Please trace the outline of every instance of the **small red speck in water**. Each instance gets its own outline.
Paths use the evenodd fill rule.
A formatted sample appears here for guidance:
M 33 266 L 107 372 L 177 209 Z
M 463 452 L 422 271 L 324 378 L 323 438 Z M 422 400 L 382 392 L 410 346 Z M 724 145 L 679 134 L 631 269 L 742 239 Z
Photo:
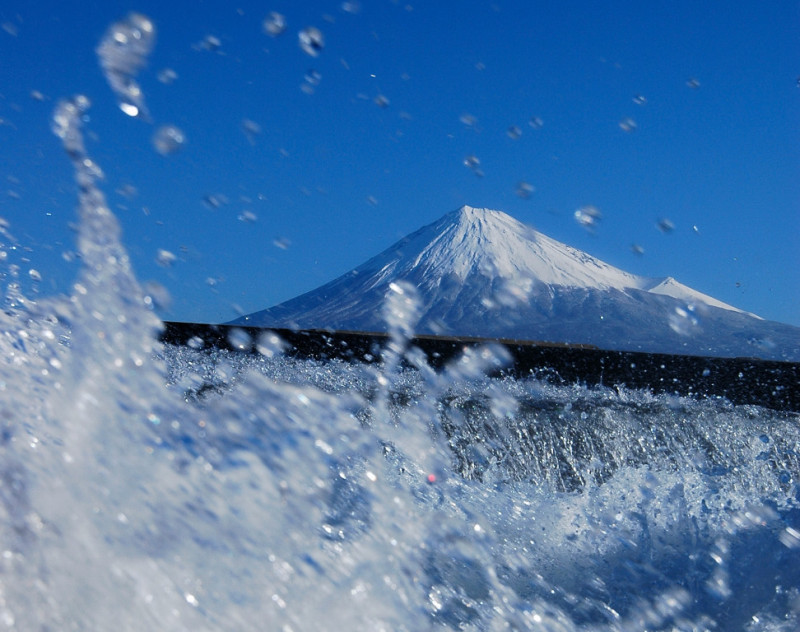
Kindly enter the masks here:
M 436 481 L 436 475 L 432 473 L 431 473 L 427 475 L 427 482 L 430 483 L 435 483 Z

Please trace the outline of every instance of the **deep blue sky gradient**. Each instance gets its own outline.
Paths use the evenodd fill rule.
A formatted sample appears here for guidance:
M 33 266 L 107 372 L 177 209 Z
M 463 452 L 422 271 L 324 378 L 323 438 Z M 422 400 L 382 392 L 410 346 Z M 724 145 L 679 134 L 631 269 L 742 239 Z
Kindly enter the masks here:
M 76 271 L 72 262 L 76 197 L 70 165 L 48 127 L 56 100 L 79 92 L 91 98 L 89 151 L 106 172 L 105 192 L 120 218 L 139 278 L 163 284 L 173 298 L 165 319 L 219 322 L 275 304 L 335 278 L 419 227 L 465 203 L 502 210 L 552 236 L 633 273 L 672 277 L 726 302 L 772 319 L 800 325 L 800 5 L 797 1 L 700 3 L 680 0 L 671 2 L 507 1 L 362 0 L 358 14 L 342 11 L 340 2 L 139 2 L 135 3 L 27 2 L 9 0 L 0 7 L 0 210 L 18 244 L 7 260 L 41 273 L 40 293 L 65 292 Z M 139 77 L 153 121 L 149 123 L 123 115 L 100 70 L 95 49 L 107 27 L 134 9 L 152 18 L 158 30 L 156 47 Z M 175 124 L 187 134 L 187 146 L 172 156 L 158 155 L 151 142 L 156 127 Z M 326 46 L 316 59 L 298 47 L 297 30 L 315 24 L 325 34 Z M 572 218 L 577 207 L 598 206 L 604 217 L 595 231 L 588 232 Z M 285 14 L 289 29 L 274 40 L 262 31 L 262 20 L 272 10 Z M 322 75 L 312 95 L 300 89 L 310 69 Z M 263 130 L 251 142 L 241 128 L 243 119 L 255 121 Z M 198 50 L 197 44 L 210 34 L 222 41 L 219 51 Z M 167 67 L 179 75 L 170 86 L 158 81 L 157 73 Z M 480 158 L 482 178 L 462 163 L 469 154 Z M 537 188 L 528 200 L 516 195 L 520 180 Z M 159 248 L 177 255 L 172 266 L 158 265 Z M 676 229 L 667 235 L 655 228 L 659 218 L 670 218 Z M 636 120 L 636 130 L 626 134 L 618 125 L 626 116 Z M 228 201 L 215 209 L 202 202 L 209 194 Z M 533 115 L 544 120 L 541 130 L 527 125 Z M 516 140 L 506 134 L 512 124 L 523 130 Z M 465 113 L 478 119 L 473 127 L 459 121 Z M 258 217 L 254 223 L 238 219 L 246 210 Z M 381 94 L 390 101 L 383 109 L 373 100 Z M 642 245 L 644 255 L 633 254 L 631 244 Z

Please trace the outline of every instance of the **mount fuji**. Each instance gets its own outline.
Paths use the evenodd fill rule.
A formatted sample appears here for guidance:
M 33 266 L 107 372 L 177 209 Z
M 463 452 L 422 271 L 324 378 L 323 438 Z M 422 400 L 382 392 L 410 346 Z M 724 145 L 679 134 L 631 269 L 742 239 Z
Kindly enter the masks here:
M 388 330 L 383 311 L 388 291 L 402 281 L 413 286 L 418 294 L 419 316 L 414 333 L 421 334 L 589 344 L 605 349 L 705 355 L 758 357 L 779 360 L 800 361 L 800 328 L 761 319 L 682 284 L 672 278 L 648 278 L 629 273 L 551 238 L 499 211 L 464 206 L 411 234 L 348 273 L 312 291 L 268 309 L 239 318 L 231 324 L 247 326 L 380 332 Z

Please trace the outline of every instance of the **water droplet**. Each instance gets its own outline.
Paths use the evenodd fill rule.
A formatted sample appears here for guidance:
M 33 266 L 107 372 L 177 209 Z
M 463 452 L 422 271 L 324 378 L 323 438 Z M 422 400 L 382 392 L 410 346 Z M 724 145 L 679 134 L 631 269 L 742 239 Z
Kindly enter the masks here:
M 638 244 L 633 244 L 631 247 L 632 252 L 635 254 L 640 256 L 644 254 L 645 250 L 644 250 L 643 246 L 642 246 Z
M 673 231 L 675 227 L 673 222 L 667 218 L 660 218 L 657 223 L 657 228 L 663 233 L 669 233 Z
M 42 276 L 41 276 L 40 272 L 35 269 L 30 269 L 28 272 L 29 277 L 34 281 L 39 282 L 42 280 Z
M 245 210 L 237 216 L 238 220 L 248 223 L 252 223 L 257 221 L 257 215 L 249 210 Z
M 273 245 L 278 248 L 283 250 L 287 250 L 291 244 L 291 242 L 288 238 L 284 237 L 278 237 L 273 240 Z
M 228 337 L 228 341 L 235 350 L 246 351 L 250 349 L 253 343 L 251 336 L 244 330 L 239 328 L 234 328 L 229 331 Z
M 194 48 L 197 50 L 213 52 L 219 51 L 222 45 L 221 41 L 218 37 L 209 34 L 204 37 L 200 42 L 194 45 Z
M 633 102 L 638 105 L 645 105 L 647 101 L 646 97 L 642 95 L 637 95 L 633 98 Z
M 511 138 L 516 140 L 521 137 L 522 131 L 520 127 L 515 125 L 511 125 L 507 131 L 507 135 Z
M 541 118 L 537 116 L 533 116 L 529 121 L 529 126 L 533 128 L 534 129 L 538 129 L 542 128 L 544 123 L 542 119 Z
M 139 107 L 133 104 L 127 103 L 120 103 L 120 109 L 127 115 L 133 117 L 138 117 L 141 111 L 143 115 L 143 113 Z
M 374 100 L 375 104 L 382 108 L 388 107 L 390 103 L 389 99 L 385 95 L 379 94 L 381 95 L 376 96 Z
M 354 14 L 358 14 L 361 10 L 361 3 L 356 0 L 352 0 L 350 1 L 346 1 L 341 4 L 341 8 L 343 12 Z
M 696 78 L 690 78 L 686 83 L 687 86 L 693 89 L 695 89 L 699 88 L 701 84 L 700 83 Z
M 619 126 L 623 131 L 628 133 L 632 132 L 636 129 L 637 125 L 633 119 L 629 117 L 626 117 L 619 122 Z
M 241 125 L 242 130 L 251 145 L 255 145 L 256 137 L 261 134 L 262 129 L 260 125 L 254 121 L 247 119 L 243 119 Z
M 131 13 L 123 20 L 114 23 L 108 28 L 96 50 L 103 71 L 107 81 L 114 92 L 122 111 L 130 116 L 147 118 L 148 114 L 144 102 L 144 96 L 140 87 L 135 78 L 140 69 L 144 66 L 155 42 L 155 26 L 150 19 L 140 13 Z
M 209 209 L 215 210 L 228 203 L 228 200 L 226 196 L 222 194 L 208 194 L 203 197 L 203 202 Z
M 786 527 L 779 536 L 779 539 L 782 544 L 788 548 L 793 549 L 800 548 L 800 530 L 790 527 Z
M 177 259 L 175 254 L 169 251 L 162 249 L 157 250 L 156 260 L 155 258 L 157 264 L 163 267 L 170 267 Z
M 171 304 L 171 298 L 167 289 L 162 285 L 153 281 L 144 283 L 143 290 L 145 294 L 144 300 L 147 305 L 156 309 L 168 310 Z
M 588 230 L 595 230 L 602 218 L 602 214 L 599 209 L 592 205 L 587 205 L 582 207 L 581 207 L 574 212 L 574 218 L 579 224 Z
M 477 118 L 471 114 L 467 113 L 463 113 L 459 118 L 460 122 L 469 127 L 475 128 L 478 122 Z
M 298 32 L 298 41 L 301 49 L 309 55 L 315 57 L 321 52 L 324 47 L 324 39 L 323 35 L 319 29 L 315 27 L 308 27 Z
M 178 78 L 178 74 L 174 70 L 170 68 L 163 68 L 157 75 L 158 81 L 166 85 L 171 85 Z
M 305 82 L 313 86 L 317 86 L 321 81 L 322 77 L 321 73 L 314 69 L 310 69 L 305 75 L 304 78 Z
M 287 345 L 284 342 L 278 335 L 273 332 L 264 332 L 258 338 L 256 344 L 256 349 L 263 357 L 271 358 L 282 354 Z
M 669 317 L 668 322 L 671 329 L 680 335 L 687 336 L 695 334 L 700 332 L 700 322 L 692 305 L 688 305 L 684 308 L 680 307 L 676 307 Z
M 38 101 L 42 102 L 46 100 L 46 98 L 43 93 L 38 90 L 32 90 L 30 93 L 31 98 L 37 101 Z
M 11 22 L 4 22 L 2 25 L 2 29 L 7 33 L 13 37 L 16 37 L 18 34 L 18 29 L 17 25 L 16 25 Z
M 184 134 L 178 127 L 171 125 L 164 125 L 157 129 L 153 137 L 152 141 L 156 151 L 162 155 L 170 155 L 179 151 L 187 141 Z
M 285 16 L 277 12 L 271 12 L 264 20 L 262 25 L 265 33 L 272 37 L 276 37 L 284 33 L 287 27 Z
M 534 193 L 535 189 L 531 184 L 525 181 L 520 181 L 517 185 L 516 189 L 516 193 L 520 198 L 524 199 L 528 199 Z
M 469 155 L 463 161 L 464 165 L 471 169 L 477 176 L 482 176 L 484 175 L 480 167 L 480 160 L 474 155 Z

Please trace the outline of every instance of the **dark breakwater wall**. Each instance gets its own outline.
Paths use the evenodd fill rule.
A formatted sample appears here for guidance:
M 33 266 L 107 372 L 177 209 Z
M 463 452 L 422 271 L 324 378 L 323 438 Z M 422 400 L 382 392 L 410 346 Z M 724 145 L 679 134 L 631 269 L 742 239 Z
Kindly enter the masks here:
M 753 358 L 734 358 L 676 355 L 604 350 L 588 346 L 490 339 L 419 336 L 410 343 L 424 352 L 431 366 L 438 369 L 470 347 L 486 344 L 501 344 L 508 352 L 512 361 L 501 372 L 517 377 L 537 377 L 559 383 L 580 383 L 588 385 L 620 386 L 688 396 L 723 397 L 735 404 L 755 404 L 779 410 L 800 412 L 800 363 L 770 361 Z M 166 322 L 161 338 L 164 343 L 199 347 L 256 352 L 256 341 L 267 332 L 275 332 L 286 345 L 285 354 L 290 357 L 370 362 L 377 362 L 389 338 L 387 334 L 314 330 L 271 329 L 190 323 Z M 243 331 L 247 336 L 235 335 Z

